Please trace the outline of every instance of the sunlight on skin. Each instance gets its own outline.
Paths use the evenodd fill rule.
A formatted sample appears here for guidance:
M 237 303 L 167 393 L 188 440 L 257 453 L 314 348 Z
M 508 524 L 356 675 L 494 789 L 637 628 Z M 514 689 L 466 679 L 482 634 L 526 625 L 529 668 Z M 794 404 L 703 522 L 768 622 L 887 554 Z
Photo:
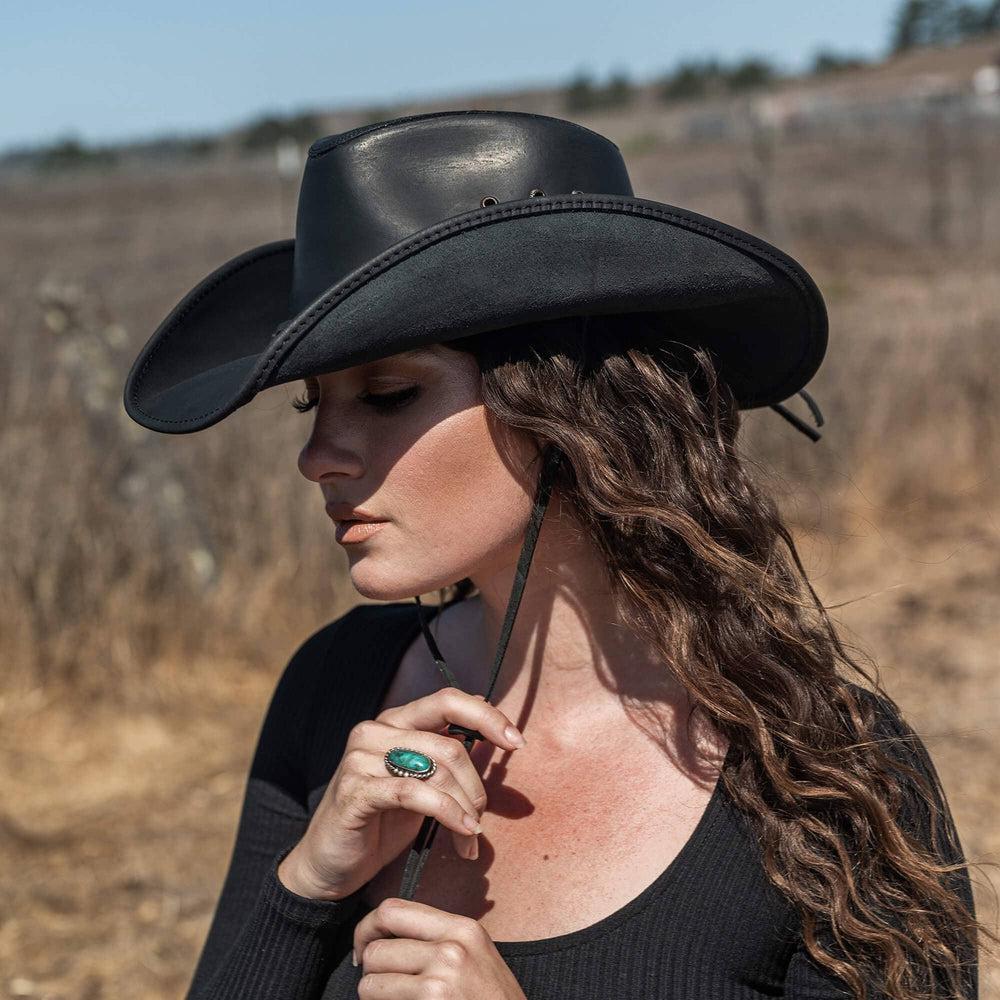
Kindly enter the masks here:
M 534 499 L 537 471 L 528 467 L 537 450 L 530 440 L 497 424 L 483 405 L 479 365 L 472 354 L 432 344 L 431 349 L 398 355 L 305 380 L 309 397 L 318 399 L 312 429 L 297 462 L 302 475 L 320 486 L 324 501 L 344 502 L 389 522 L 363 542 L 344 544 L 353 586 L 366 598 L 381 601 L 409 600 L 469 576 L 481 593 L 466 602 L 459 649 L 444 651 L 450 667 L 465 690 L 485 691 Z M 570 742 L 622 717 L 621 696 L 635 702 L 686 703 L 684 693 L 667 680 L 657 657 L 613 618 L 599 555 L 566 514 L 555 489 L 538 540 L 504 663 L 491 700 L 518 708 L 530 700 L 531 721 L 552 739 Z M 394 409 L 378 409 L 368 395 L 396 393 L 415 388 L 417 393 Z

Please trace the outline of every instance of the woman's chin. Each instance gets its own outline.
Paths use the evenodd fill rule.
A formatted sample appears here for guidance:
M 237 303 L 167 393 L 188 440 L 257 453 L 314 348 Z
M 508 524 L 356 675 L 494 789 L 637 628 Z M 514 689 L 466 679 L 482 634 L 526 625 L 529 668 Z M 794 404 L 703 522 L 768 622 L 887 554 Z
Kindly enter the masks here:
M 384 602 L 413 601 L 415 595 L 422 595 L 436 593 L 436 585 L 432 580 L 413 578 L 410 583 L 398 573 L 392 575 L 388 580 L 380 579 L 381 574 L 377 575 L 363 572 L 362 566 L 351 567 L 351 578 L 354 588 L 359 595 L 369 600 Z M 447 582 L 440 586 L 448 586 Z

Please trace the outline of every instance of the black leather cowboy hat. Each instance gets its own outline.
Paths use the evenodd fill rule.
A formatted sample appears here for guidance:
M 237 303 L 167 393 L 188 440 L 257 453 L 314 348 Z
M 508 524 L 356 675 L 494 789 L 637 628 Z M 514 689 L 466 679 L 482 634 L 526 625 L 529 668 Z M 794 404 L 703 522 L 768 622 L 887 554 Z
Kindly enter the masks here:
M 135 421 L 159 433 L 190 433 L 217 423 L 266 388 L 384 357 L 423 344 L 543 320 L 591 313 L 670 312 L 687 338 L 708 348 L 743 409 L 770 405 L 815 440 L 820 436 L 778 403 L 798 391 L 807 401 L 819 425 L 823 417 L 802 388 L 817 371 L 826 350 L 828 326 L 824 300 L 809 274 L 790 256 L 756 236 L 681 207 L 635 197 L 620 149 L 609 139 L 576 123 L 548 116 L 510 111 L 454 110 L 396 118 L 316 140 L 309 149 L 299 196 L 295 237 L 257 246 L 229 260 L 193 287 L 161 323 L 132 364 L 124 389 L 124 408 Z

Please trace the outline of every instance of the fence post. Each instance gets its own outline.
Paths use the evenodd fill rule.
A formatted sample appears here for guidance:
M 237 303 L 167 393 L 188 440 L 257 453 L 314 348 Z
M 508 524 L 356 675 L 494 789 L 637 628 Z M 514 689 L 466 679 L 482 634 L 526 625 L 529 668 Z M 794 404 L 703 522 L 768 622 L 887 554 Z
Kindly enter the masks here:
M 776 141 L 779 130 L 779 121 L 776 109 L 765 98 L 756 100 L 751 98 L 744 105 L 745 116 L 750 134 L 750 157 L 737 167 L 737 175 L 745 206 L 748 230 L 775 244 L 783 243 L 783 235 L 779 217 L 773 207 L 772 194 Z
M 950 215 L 949 186 L 950 149 L 945 112 L 950 96 L 946 94 L 928 94 L 924 104 L 924 131 L 928 193 L 928 233 L 930 238 L 943 248 L 949 248 Z

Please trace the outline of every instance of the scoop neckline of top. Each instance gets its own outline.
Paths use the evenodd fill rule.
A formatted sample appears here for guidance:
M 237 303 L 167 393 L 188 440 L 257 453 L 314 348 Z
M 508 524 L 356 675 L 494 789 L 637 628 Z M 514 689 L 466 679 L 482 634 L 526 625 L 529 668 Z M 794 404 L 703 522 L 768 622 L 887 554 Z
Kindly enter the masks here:
M 501 956 L 514 956 L 554 952 L 580 946 L 609 932 L 629 920 L 637 916 L 673 883 L 677 881 L 684 867 L 689 867 L 698 853 L 704 848 L 711 830 L 720 816 L 726 791 L 722 773 L 730 768 L 734 759 L 734 745 L 731 740 L 710 798 L 694 829 L 679 851 L 665 869 L 637 895 L 616 910 L 592 924 L 563 934 L 533 940 L 494 940 L 495 947 Z M 375 707 L 379 705 L 403 655 L 420 632 L 420 622 L 417 616 L 411 627 L 406 629 L 401 643 L 386 662 L 387 670 L 380 679 Z M 459 601 L 455 600 L 440 605 L 425 606 L 429 619 L 433 619 L 441 610 Z M 399 607 L 417 606 L 400 601 Z

